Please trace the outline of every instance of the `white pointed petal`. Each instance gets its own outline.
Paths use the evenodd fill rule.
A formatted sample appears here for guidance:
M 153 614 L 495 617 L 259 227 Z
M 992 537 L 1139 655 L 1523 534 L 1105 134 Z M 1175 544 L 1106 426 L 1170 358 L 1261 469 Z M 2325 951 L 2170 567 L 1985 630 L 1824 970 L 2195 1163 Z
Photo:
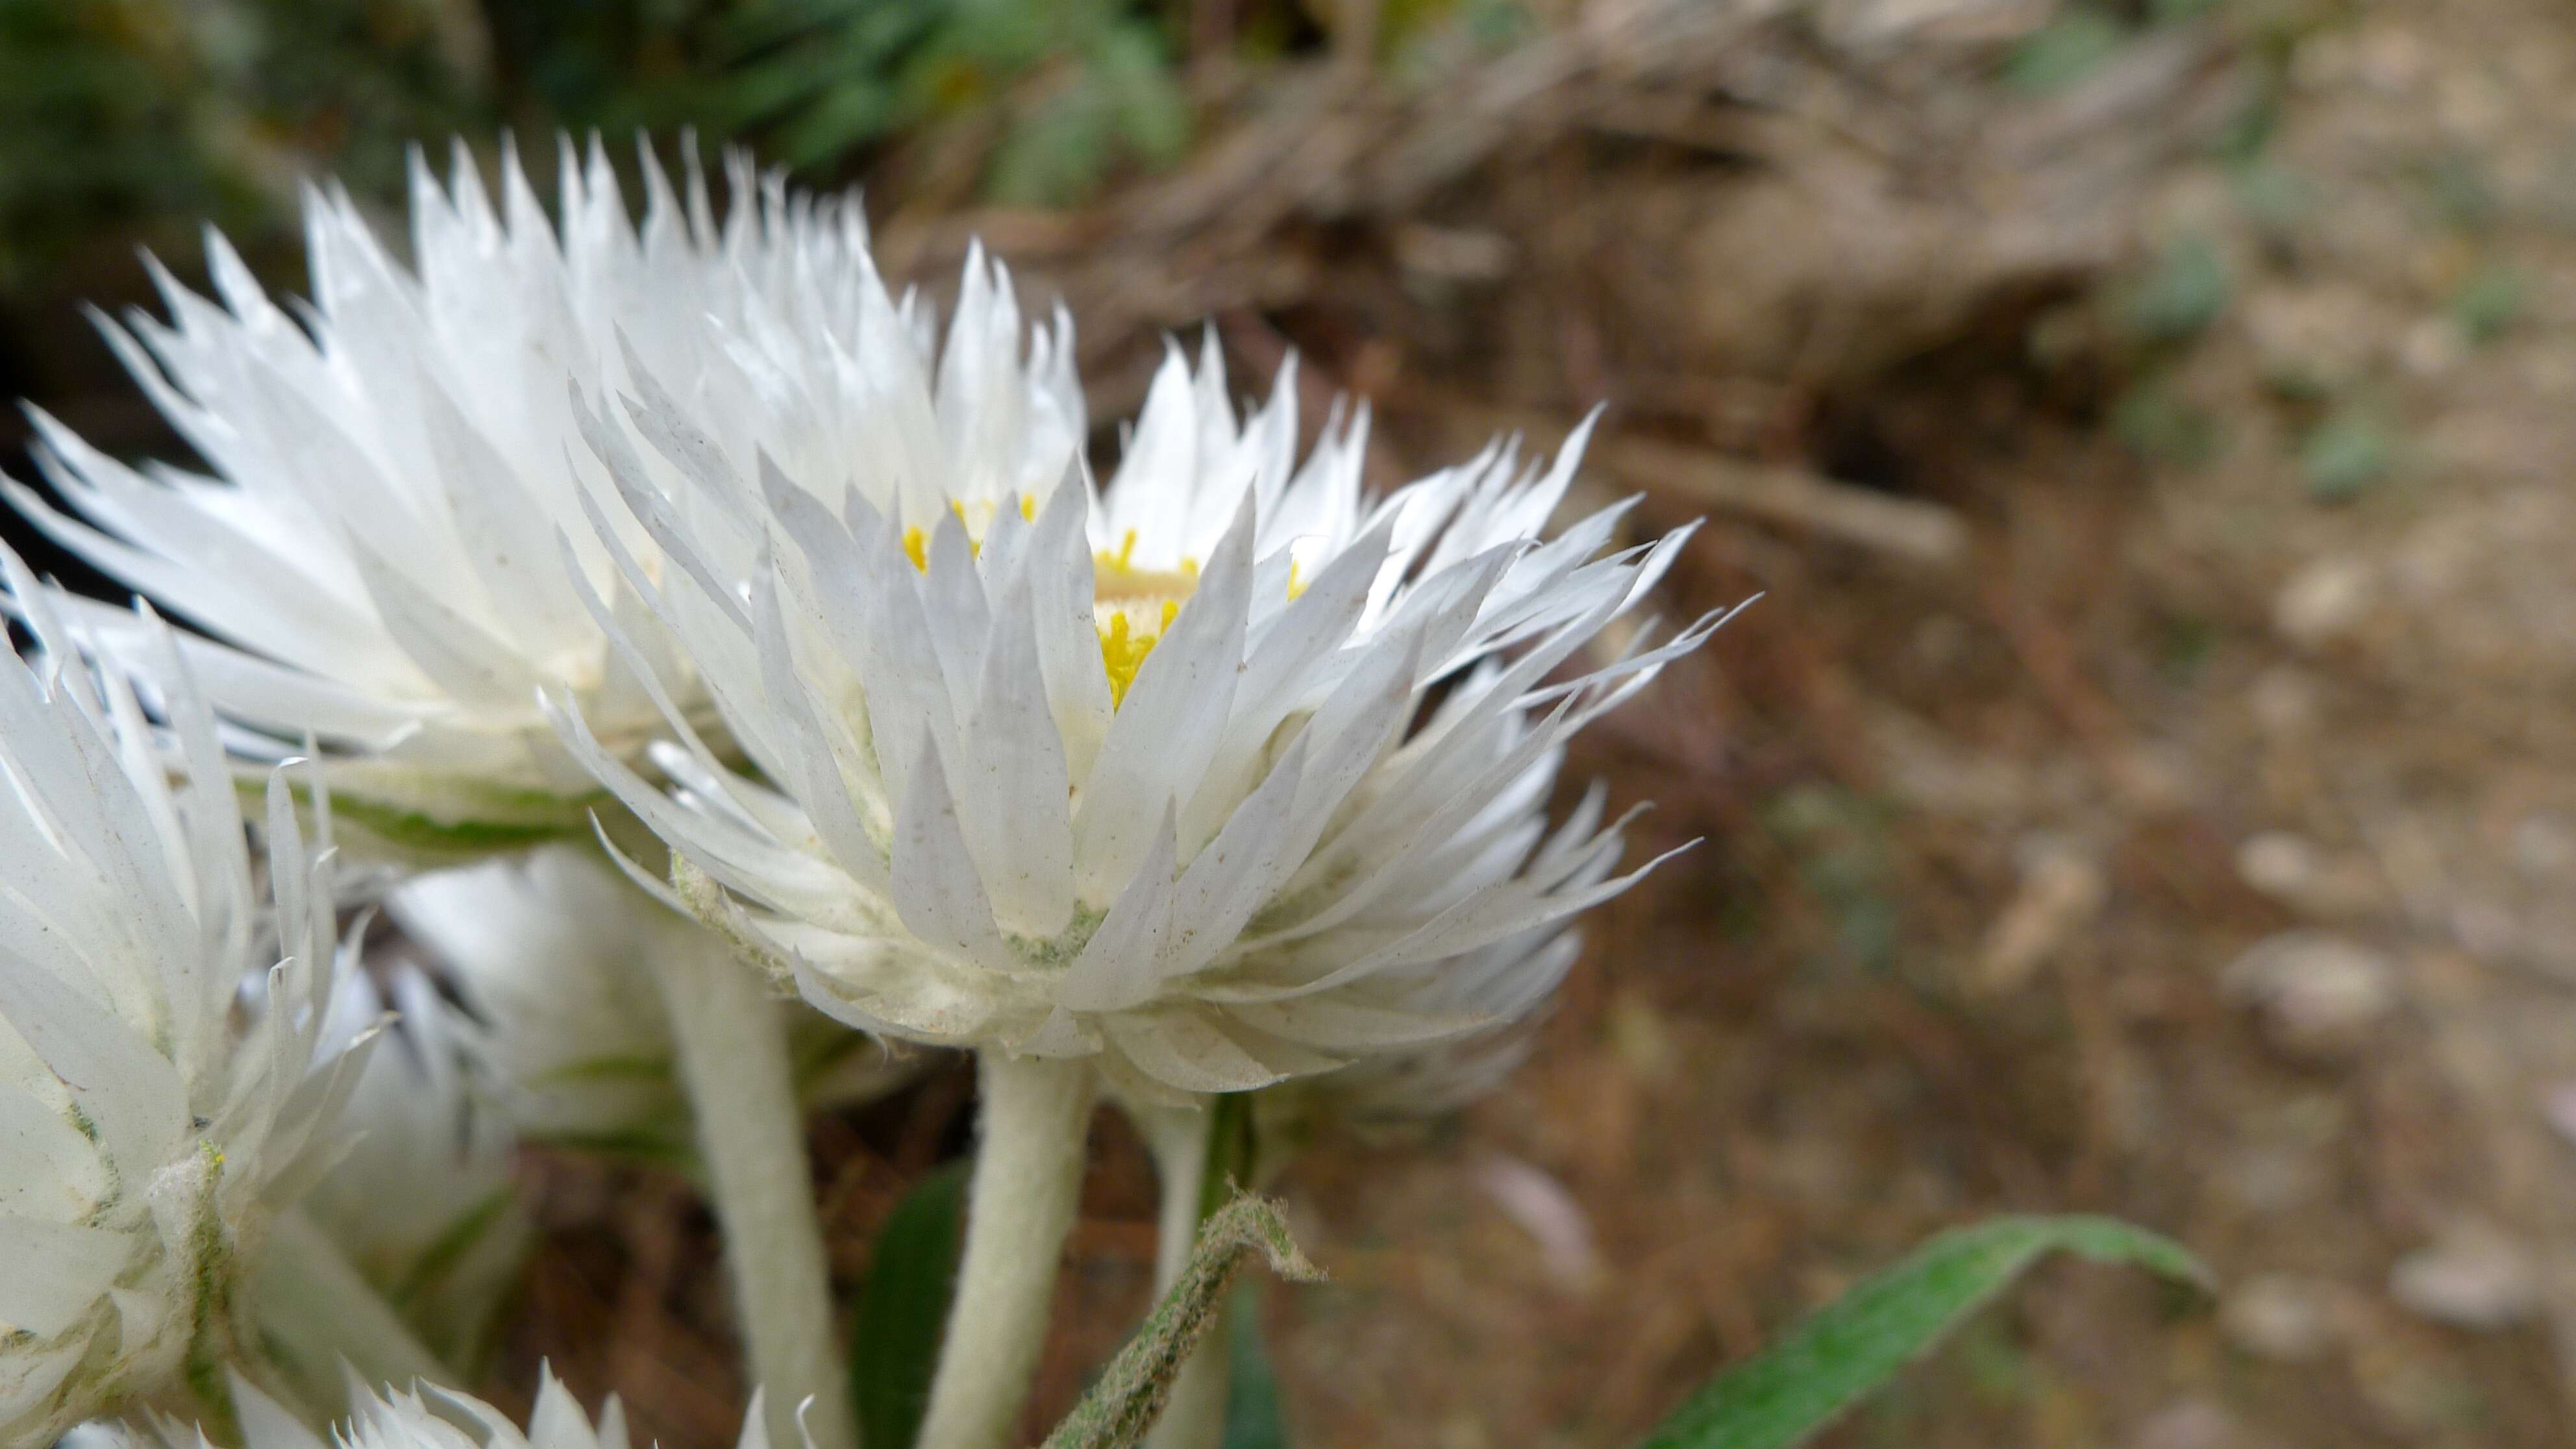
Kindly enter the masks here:
M 367 569 L 368 587 L 387 630 L 435 685 L 465 704 L 504 712 L 523 704 L 542 680 L 510 646 L 421 588 L 375 548 L 353 535 L 347 542 L 353 556 Z
M 64 1332 L 102 1296 L 129 1261 L 134 1240 L 127 1234 L 72 1223 L 17 1217 L 0 1217 L 0 1241 L 9 1244 L 9 1252 L 0 1253 L 0 1323 L 44 1338 Z
M 1034 615 L 1024 581 L 1005 595 L 996 621 L 967 735 L 981 767 L 962 770 L 957 785 L 962 818 L 971 823 L 968 839 L 984 868 L 996 917 L 1005 928 L 1033 938 L 1050 938 L 1067 926 L 1074 907 L 1073 844 L 1066 766 L 1056 723 L 1049 709 L 1039 657 Z
M 1284 1079 L 1289 1073 L 1264 1062 L 1189 1008 L 1175 1008 L 1144 1015 L 1110 1017 L 1104 1025 L 1111 1042 L 1145 1075 L 1178 1091 L 1202 1094 L 1256 1090 Z
M 328 1449 L 323 1439 L 237 1371 L 228 1369 L 227 1375 L 244 1444 L 251 1449 Z
M 993 969 L 1007 970 L 1014 964 L 995 927 L 988 898 L 960 832 L 955 805 L 937 749 L 925 735 L 917 749 L 908 787 L 899 810 L 890 870 L 892 899 L 907 928 L 926 942 Z
M 952 711 L 961 720 L 972 711 L 991 619 L 984 591 L 963 523 L 953 514 L 942 519 L 930 535 L 921 582 L 921 594 L 932 653 L 944 678 Z
M 64 1116 L 18 1088 L 0 1086 L 0 1214 L 67 1220 L 78 1217 L 106 1187 L 94 1148 Z
M 1200 970 L 1232 943 L 1275 885 L 1303 854 L 1288 832 L 1305 775 L 1311 735 L 1301 733 L 1257 789 L 1241 803 L 1214 838 L 1199 852 L 1172 887 L 1171 923 L 1154 967 L 1156 977 L 1166 979 Z
M 189 1093 L 170 1062 L 152 1049 L 147 1040 L 106 1008 L 55 979 L 0 954 L 0 1014 L 70 1090 L 99 1131 L 113 1161 L 152 1164 L 173 1160 L 187 1131 Z
M 1137 673 L 1083 788 L 1076 828 L 1077 882 L 1085 900 L 1102 902 L 1123 884 L 1145 849 L 1151 822 L 1176 800 L 1185 800 L 1212 759 L 1233 699 L 1242 653 L 1251 566 L 1252 513 L 1248 502 L 1207 569 L 1200 586 Z
M 1056 1006 L 1079 1011 L 1107 1011 L 1128 1008 L 1150 998 L 1155 984 L 1154 964 L 1159 957 L 1171 922 L 1173 876 L 1178 861 L 1174 812 L 1167 806 L 1142 862 L 1051 995 Z
M 1089 505 L 1084 488 L 1060 485 L 1047 500 L 1028 545 L 1026 567 L 1040 658 L 1050 703 L 1063 744 L 1069 780 L 1088 779 L 1112 719 L 1112 700 L 1102 660 L 1094 610 L 1094 556 L 1084 528 Z

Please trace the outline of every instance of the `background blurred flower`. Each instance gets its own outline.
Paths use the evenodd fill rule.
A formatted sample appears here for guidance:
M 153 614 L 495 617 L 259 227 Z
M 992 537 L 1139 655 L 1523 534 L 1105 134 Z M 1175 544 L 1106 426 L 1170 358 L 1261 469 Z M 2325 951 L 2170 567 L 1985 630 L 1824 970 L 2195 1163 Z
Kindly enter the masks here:
M 485 1073 L 483 1028 L 444 1000 L 421 972 L 403 968 L 390 979 L 396 1018 L 361 1073 L 343 1118 L 350 1149 L 305 1198 L 302 1208 L 436 1355 L 463 1376 L 479 1375 L 493 1338 L 495 1316 L 516 1283 L 535 1234 L 512 1177 L 512 1131 Z M 360 976 L 335 1009 L 334 1030 L 353 1034 L 383 1019 L 388 1004 L 370 979 Z M 308 1366 L 330 1384 L 340 1377 L 337 1351 Z

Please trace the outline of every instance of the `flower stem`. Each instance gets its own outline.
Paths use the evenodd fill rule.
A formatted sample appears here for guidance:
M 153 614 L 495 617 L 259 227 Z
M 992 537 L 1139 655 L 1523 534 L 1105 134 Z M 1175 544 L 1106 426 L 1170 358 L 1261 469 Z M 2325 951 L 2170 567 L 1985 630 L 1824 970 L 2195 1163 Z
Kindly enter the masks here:
M 1160 1193 L 1155 1291 L 1158 1297 L 1177 1283 L 1209 1208 L 1211 1149 L 1219 1127 L 1217 1098 L 1186 1107 L 1148 1106 L 1138 1112 L 1159 1179 Z M 1144 1441 L 1145 1449 L 1216 1449 L 1222 1442 L 1228 1394 L 1228 1315 L 1220 1312 L 1173 1382 L 1164 1407 Z
M 969 1195 L 966 1236 L 953 1305 L 917 1449 L 1000 1449 L 1016 1427 L 1044 1338 L 1063 1245 L 1074 1220 L 1086 1156 L 1084 1144 L 1095 1084 L 1085 1063 L 1010 1057 L 999 1049 L 980 1052 L 981 1140 Z
M 343 1361 L 370 1385 L 409 1389 L 416 1380 L 453 1385 L 455 1377 L 300 1207 L 273 1218 L 250 1285 L 253 1317 L 297 1397 L 328 1406 L 339 1405 L 347 1388 L 341 1368 Z
M 1207 1101 L 1190 1106 L 1145 1105 L 1134 1110 L 1156 1169 L 1160 1191 L 1155 1284 L 1156 1297 L 1168 1291 L 1179 1278 L 1205 1214 L 1205 1183 L 1216 1114 Z
M 815 1449 L 856 1449 L 855 1425 L 833 1326 L 828 1273 L 815 1211 L 813 1186 L 781 1014 L 754 971 L 735 961 L 712 935 L 697 949 L 656 952 L 651 963 L 667 1010 L 729 1265 L 751 1382 L 763 1391 L 770 1444 L 799 1444 L 799 1408 Z

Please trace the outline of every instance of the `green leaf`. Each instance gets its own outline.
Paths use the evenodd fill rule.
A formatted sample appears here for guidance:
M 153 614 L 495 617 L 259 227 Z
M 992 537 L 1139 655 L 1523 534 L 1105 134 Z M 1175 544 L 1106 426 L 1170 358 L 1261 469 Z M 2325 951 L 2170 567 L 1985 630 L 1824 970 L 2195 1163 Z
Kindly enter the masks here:
M 1197 1218 L 1203 1224 L 1236 1195 L 1255 1184 L 1257 1142 L 1252 1108 L 1253 1093 L 1218 1094 L 1206 1109 L 1210 1114 L 1209 1141 L 1202 1172 Z
M 2152 270 L 2126 299 L 2122 320 L 2133 333 L 2152 340 L 2179 341 L 2202 332 L 2224 312 L 2233 285 L 2224 257 L 2206 236 L 2182 238 L 2165 249 Z
M 2455 292 L 2450 303 L 2451 317 L 2463 336 L 2473 345 L 2484 345 L 2502 335 L 2511 325 L 2524 306 L 2527 289 L 2522 275 L 2508 268 L 2490 267 L 2480 270 Z
M 1780 1449 L 1804 1440 L 1924 1352 L 2044 1255 L 2063 1251 L 2100 1263 L 2136 1263 L 2166 1276 L 2207 1286 L 2208 1273 L 2185 1249 L 2163 1237 L 2105 1217 L 2007 1217 L 1940 1235 L 1895 1267 L 1863 1283 L 1800 1325 L 1788 1338 L 1716 1379 L 1641 1442 L 1639 1449 Z
M 1278 1382 L 1261 1335 L 1259 1284 L 1248 1283 L 1236 1288 L 1230 1310 L 1228 1394 L 1222 1449 L 1287 1449 L 1288 1441 Z
M 2300 458 L 2310 497 L 2321 503 L 2339 503 L 2357 497 L 2383 478 L 2395 462 L 2396 440 L 2384 422 L 2371 410 L 2357 406 L 2343 408 L 2320 423 L 2301 445 Z
M 2070 89 L 2106 65 L 2130 39 L 2130 29 L 2105 11 L 2087 5 L 2070 8 L 2019 44 L 2005 64 L 2004 78 L 2011 86 L 2037 94 L 2051 94 Z
M 1248 1255 L 1260 1251 L 1274 1272 L 1293 1281 L 1315 1281 L 1324 1276 L 1296 1249 L 1276 1204 L 1246 1193 L 1207 1219 L 1182 1274 L 1089 1391 L 1046 1440 L 1045 1449 L 1126 1449 L 1140 1441 L 1167 1399 L 1173 1379 L 1223 1309 L 1227 1289 Z
M 2130 388 L 2115 401 L 2112 416 L 2113 432 L 2125 446 L 2145 457 L 2186 467 L 2207 463 L 2217 450 L 2219 439 L 2216 421 L 2205 411 L 2188 402 L 2166 379 L 2151 379 Z
M 852 1342 L 852 1385 L 864 1443 L 875 1449 L 909 1449 L 918 1433 L 948 1313 L 961 1245 L 964 1195 L 971 1163 L 961 1160 L 927 1176 L 906 1195 L 880 1231 L 858 1307 Z
M 986 183 L 987 192 L 996 201 L 1011 206 L 1054 207 L 1076 204 L 1095 190 L 1111 161 L 1115 115 L 1095 76 L 1085 72 L 1064 91 L 1042 103 L 1014 123 L 995 148 Z

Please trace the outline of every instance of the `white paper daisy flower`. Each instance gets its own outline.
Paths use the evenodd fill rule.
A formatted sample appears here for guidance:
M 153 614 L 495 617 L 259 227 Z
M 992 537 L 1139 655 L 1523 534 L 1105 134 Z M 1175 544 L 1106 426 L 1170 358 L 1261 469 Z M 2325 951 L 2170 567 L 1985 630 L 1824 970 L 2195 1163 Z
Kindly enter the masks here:
M 672 554 L 774 559 L 742 589 L 707 569 L 628 579 L 687 657 L 765 785 L 726 769 L 675 708 L 652 759 L 675 785 L 666 791 L 631 768 L 574 697 L 557 701 L 569 744 L 680 856 L 687 903 L 831 1014 L 893 1037 L 1094 1061 L 1122 1085 L 1166 1095 L 1243 1090 L 1494 1027 L 1542 998 L 1564 963 L 1547 952 L 1478 954 L 1566 918 L 1628 885 L 1597 795 L 1552 833 L 1544 817 L 1563 739 L 1708 636 L 1716 616 L 1661 642 L 1636 629 L 1615 659 L 1576 654 L 1638 605 L 1678 552 L 1683 534 L 1606 554 L 1621 507 L 1541 538 L 1581 454 L 1581 432 L 1544 468 L 1504 444 L 1378 501 L 1359 485 L 1365 418 L 1335 418 L 1301 466 L 1291 380 L 1239 421 L 1213 351 L 1194 373 L 1176 350 L 1155 379 L 1116 476 L 1095 498 L 1076 459 L 945 425 L 959 399 L 985 418 L 1042 412 L 1031 378 L 1052 334 L 1027 344 L 1006 276 L 975 258 L 942 348 L 907 325 L 869 279 L 851 336 L 813 327 L 777 339 L 768 383 L 748 409 L 673 386 L 621 401 L 660 455 L 608 457 L 628 498 L 670 496 L 664 475 L 685 475 L 695 509 L 672 519 Z M 774 452 L 776 437 L 838 442 Z
M 368 1393 L 353 1406 L 349 1418 L 325 1437 L 246 1383 L 236 1385 L 242 1419 L 241 1449 L 633 1449 L 622 1406 L 614 1395 L 605 1402 L 595 1423 L 550 1371 L 543 1371 L 533 1413 L 524 1430 L 498 1409 L 470 1395 L 430 1385 Z M 110 1429 L 119 1449 L 212 1449 L 208 1439 L 197 1428 L 164 1419 L 149 1433 Z M 768 1449 L 770 1439 L 763 1427 L 757 1394 L 735 1449 Z
M 661 502 L 639 498 L 603 535 L 585 519 L 585 496 L 610 488 L 566 382 L 594 393 L 638 390 L 633 366 L 715 408 L 743 407 L 773 379 L 761 348 L 777 334 L 824 335 L 852 315 L 868 263 L 856 204 L 789 196 L 738 160 L 721 222 L 693 162 L 677 190 L 647 152 L 643 223 L 631 224 L 614 173 L 595 141 L 585 163 L 564 146 L 559 224 L 547 216 L 513 154 L 504 153 L 497 210 L 461 146 L 446 186 L 414 158 L 410 269 L 391 256 L 344 191 L 315 190 L 306 197 L 311 303 L 272 301 L 219 234 L 208 237 L 215 301 L 154 269 L 170 318 L 96 319 L 118 357 L 209 470 L 119 463 L 39 409 L 35 458 L 70 510 L 12 483 L 11 501 L 55 541 L 207 634 L 183 642 L 235 749 L 254 756 L 299 753 L 318 739 L 344 823 L 357 844 L 449 859 L 583 831 L 597 787 L 566 759 L 534 703 L 539 685 L 569 684 L 606 745 L 631 760 L 659 725 L 638 681 L 609 653 L 579 591 L 597 588 L 649 652 L 655 639 L 610 561 L 621 550 L 658 575 Z M 129 667 L 150 668 L 143 638 L 120 611 L 95 607 L 84 618 Z M 701 709 L 683 670 L 664 670 L 681 709 Z M 580 579 L 562 567 L 568 537 Z
M 327 1130 L 362 1059 L 325 1027 L 331 993 L 349 974 L 334 945 L 328 849 L 306 850 L 282 785 L 270 795 L 268 872 L 280 945 L 271 936 L 216 731 L 165 637 L 146 616 L 131 637 L 162 654 L 161 730 L 121 676 L 95 677 L 17 558 L 0 550 L 10 593 L 1 601 L 36 637 L 34 661 L 0 663 L 0 1245 L 0 1444 L 42 1444 L 84 1417 L 222 1381 L 222 1365 L 245 1344 L 236 1287 L 274 1212 L 299 1197 L 336 1145 Z

